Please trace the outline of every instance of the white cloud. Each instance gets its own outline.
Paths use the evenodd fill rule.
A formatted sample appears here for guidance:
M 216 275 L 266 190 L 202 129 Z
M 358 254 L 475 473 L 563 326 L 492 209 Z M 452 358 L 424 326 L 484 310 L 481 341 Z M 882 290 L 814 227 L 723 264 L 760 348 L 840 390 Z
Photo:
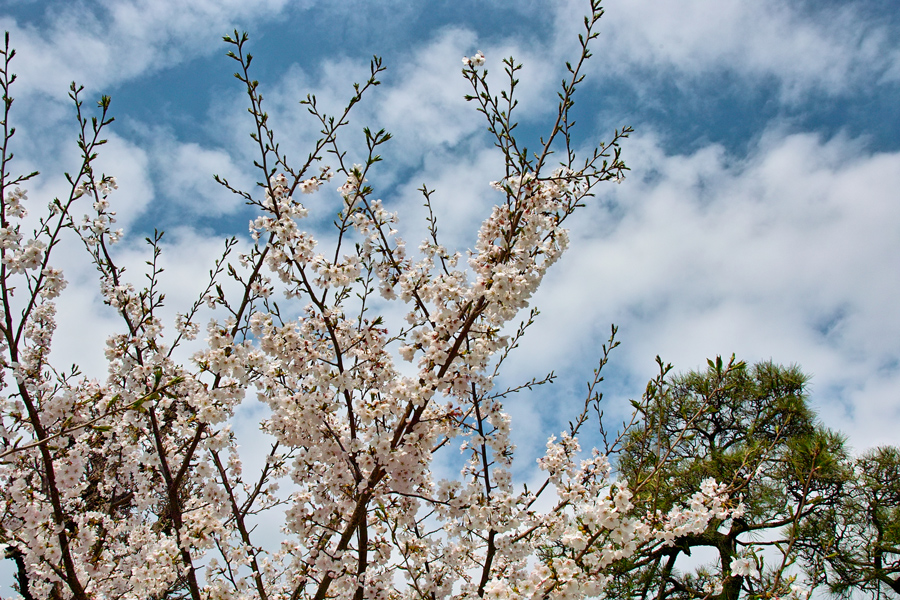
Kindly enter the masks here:
M 431 197 L 433 213 L 437 221 L 439 242 L 452 252 L 457 250 L 463 253 L 474 246 L 481 223 L 489 216 L 494 204 L 500 200 L 500 194 L 489 187 L 490 178 L 499 178 L 503 173 L 503 158 L 501 153 L 492 148 L 473 144 L 461 152 L 432 152 L 426 157 L 422 170 L 416 174 L 417 179 L 412 180 L 401 188 L 397 197 L 392 199 L 389 208 L 398 211 L 401 218 L 400 229 L 410 244 L 416 246 L 428 238 L 424 198 L 419 189 L 423 185 L 434 192 Z
M 10 32 L 11 42 L 19 54 L 16 69 L 20 73 L 19 94 L 37 90 L 62 99 L 72 79 L 91 89 L 103 88 L 176 64 L 193 57 L 211 53 L 220 47 L 221 36 L 234 28 L 237 23 L 275 17 L 284 8 L 285 0 L 202 0 L 186 3 L 173 0 L 106 0 L 100 3 L 79 2 L 57 3 L 47 7 L 42 23 L 20 23 L 9 17 L 0 18 L 0 27 Z
M 549 100 L 555 103 L 556 98 L 550 87 L 557 81 L 554 68 L 561 65 L 550 65 L 548 58 L 516 40 L 484 45 L 472 32 L 458 29 L 446 29 L 439 34 L 434 41 L 417 51 L 408 65 L 404 65 L 399 81 L 388 90 L 379 104 L 377 119 L 390 131 L 410 146 L 429 148 L 453 146 L 474 133 L 484 131 L 487 126 L 484 116 L 477 112 L 477 101 L 465 102 L 463 97 L 474 93 L 471 84 L 462 77 L 461 57 L 482 50 L 487 58 L 485 66 L 490 72 L 489 82 L 492 96 L 499 96 L 502 91 L 508 91 L 509 83 L 503 60 L 512 55 L 524 68 L 515 73 L 519 82 L 513 96 L 522 103 L 513 113 L 514 119 L 532 116 L 547 109 Z
M 148 172 L 148 160 L 147 153 L 132 142 L 109 132 L 106 136 L 109 142 L 99 148 L 99 156 L 94 167 L 98 175 L 102 173 L 115 176 L 122 190 L 123 200 L 116 203 L 118 227 L 129 227 L 133 222 L 153 201 L 154 187 Z
M 243 170 L 224 149 L 203 146 L 194 142 L 183 142 L 166 133 L 156 133 L 152 138 L 152 152 L 150 156 L 155 171 L 158 175 L 159 192 L 171 199 L 179 211 L 185 210 L 204 219 L 213 219 L 233 212 L 244 204 L 244 199 L 225 188 L 214 180 L 214 174 L 224 177 L 233 188 L 253 193 L 256 187 L 250 175 Z
M 745 160 L 736 161 L 717 146 L 706 147 L 690 155 L 667 155 L 652 136 L 633 139 L 627 147 L 634 174 L 623 186 L 614 188 L 604 204 L 587 209 L 575 225 L 573 248 L 535 298 L 535 304 L 547 310 L 523 348 L 522 369 L 538 371 L 569 363 L 588 364 L 578 353 L 598 345 L 611 320 L 620 325 L 623 345 L 617 360 L 636 381 L 651 377 L 656 353 L 682 370 L 701 367 L 707 357 L 735 352 L 743 359 L 798 363 L 814 377 L 812 390 L 830 426 L 845 430 L 858 447 L 892 442 L 891 434 L 900 424 L 900 396 L 889 387 L 900 379 L 896 341 L 900 335 L 900 318 L 895 311 L 900 289 L 895 263 L 900 251 L 900 208 L 895 199 L 900 185 L 900 153 L 870 154 L 860 142 L 841 137 L 825 141 L 813 134 L 781 135 L 772 131 Z
M 691 0 L 675 3 L 658 0 L 637 0 L 610 4 L 599 26 L 602 34 L 595 46 L 597 57 L 591 68 L 624 75 L 631 83 L 647 77 L 653 80 L 672 80 L 689 87 L 697 78 L 730 72 L 757 82 L 775 81 L 785 100 L 797 102 L 810 90 L 839 95 L 851 91 L 862 82 L 874 83 L 895 79 L 900 58 L 895 49 L 896 31 L 887 23 L 864 13 L 858 4 L 843 5 L 838 8 L 782 0 L 742 1 Z M 572 17 L 583 8 L 580 2 L 560 6 L 560 24 L 577 23 Z

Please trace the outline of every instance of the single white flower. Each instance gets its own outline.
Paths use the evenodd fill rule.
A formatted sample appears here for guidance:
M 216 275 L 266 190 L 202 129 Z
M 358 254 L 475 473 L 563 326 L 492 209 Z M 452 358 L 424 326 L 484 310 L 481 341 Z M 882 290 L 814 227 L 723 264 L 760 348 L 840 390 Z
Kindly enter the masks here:
M 732 562 L 731 567 L 731 572 L 732 576 L 748 576 L 759 577 L 759 572 L 754 564 L 749 558 L 741 558 Z

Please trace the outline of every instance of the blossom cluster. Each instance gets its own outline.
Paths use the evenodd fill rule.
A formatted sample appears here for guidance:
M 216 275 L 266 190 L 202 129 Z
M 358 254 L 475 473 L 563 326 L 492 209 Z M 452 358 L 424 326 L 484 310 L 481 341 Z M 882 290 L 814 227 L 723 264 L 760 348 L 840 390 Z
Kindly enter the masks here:
M 463 57 L 462 62 L 464 66 L 474 68 L 472 69 L 478 68 L 484 65 L 485 59 L 484 54 L 479 50 L 474 56 L 470 57 Z

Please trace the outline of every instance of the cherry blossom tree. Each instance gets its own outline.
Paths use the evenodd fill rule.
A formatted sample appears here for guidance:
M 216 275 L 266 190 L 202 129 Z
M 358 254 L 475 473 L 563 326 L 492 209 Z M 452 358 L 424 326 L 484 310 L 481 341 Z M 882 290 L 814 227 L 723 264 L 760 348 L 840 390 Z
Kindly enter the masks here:
M 429 237 L 410 250 L 398 234 L 399 218 L 368 183 L 390 134 L 365 129 L 366 152 L 354 162 L 339 137 L 355 104 L 375 85 L 384 67 L 376 57 L 368 80 L 354 86 L 345 110 L 333 116 L 323 113 L 312 96 L 302 101 L 322 128 L 306 159 L 296 164 L 283 156 L 251 69 L 246 33 L 225 37 L 249 102 L 260 185 L 254 190 L 240 190 L 223 177 L 219 183 L 258 210 L 247 239 L 227 239 L 202 294 L 170 324 L 163 322 L 160 282 L 161 233 L 150 238 L 149 283 L 138 289 L 126 277 L 113 249 L 120 236 L 111 202 L 117 180 L 93 168 L 111 118 L 109 97 L 101 98 L 96 116 L 87 114 L 80 86 L 71 85 L 83 162 L 68 175 L 69 194 L 33 205 L 23 186 L 36 174 L 15 174 L 9 36 L 2 52 L 3 143 L 0 167 L 0 290 L 4 300 L 0 334 L 0 490 L 0 540 L 17 566 L 16 587 L 23 598 L 248 598 L 269 599 L 494 597 L 573 598 L 599 595 L 615 562 L 698 532 L 742 509 L 723 485 L 707 479 L 666 513 L 643 513 L 632 504 L 629 482 L 612 479 L 606 451 L 581 451 L 579 432 L 598 413 L 600 372 L 616 342 L 612 334 L 569 429 L 550 438 L 538 466 L 546 480 L 534 490 L 513 481 L 510 418 L 503 408 L 511 393 L 548 381 L 540 377 L 504 390 L 493 387 L 504 364 L 533 320 L 534 311 L 515 326 L 547 271 L 569 246 L 564 224 L 604 183 L 621 180 L 626 170 L 619 144 L 631 130 L 625 127 L 584 157 L 575 153 L 570 112 L 603 9 L 593 0 L 577 58 L 567 66 L 557 111 L 536 153 L 520 146 L 513 132 L 518 63 L 505 59 L 505 90 L 492 91 L 481 52 L 463 60 L 463 74 L 506 166 L 492 185 L 499 200 L 481 225 L 474 248 L 464 254 L 441 244 L 436 218 L 428 217 Z M 101 299 L 120 317 L 121 330 L 106 341 L 107 377 L 102 382 L 54 367 L 48 359 L 57 317 L 56 302 L 67 282 L 51 261 L 63 235 L 77 235 L 99 275 Z M 239 405 L 256 396 L 271 412 L 260 426 L 274 440 L 260 472 L 244 472 L 230 421 Z M 327 195 L 340 206 L 327 246 L 304 228 L 306 194 Z M 268 548 L 255 538 L 252 523 L 277 512 L 285 522 L 283 543 Z M 437 455 L 463 449 L 465 460 L 458 478 L 438 481 L 431 469 Z M 177 361 L 178 349 L 192 343 L 200 346 L 190 361 Z M 28 209 L 41 214 L 32 232 L 24 220 Z M 431 190 L 421 189 L 431 214 Z M 278 491 L 290 479 L 291 492 Z

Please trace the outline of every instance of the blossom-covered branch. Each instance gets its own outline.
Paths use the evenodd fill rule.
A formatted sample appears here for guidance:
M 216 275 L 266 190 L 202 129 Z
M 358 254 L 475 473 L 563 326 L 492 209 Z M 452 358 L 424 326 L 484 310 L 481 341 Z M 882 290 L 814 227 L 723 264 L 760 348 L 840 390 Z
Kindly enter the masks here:
M 639 552 L 655 550 L 741 514 L 726 485 L 708 478 L 664 514 L 638 511 L 628 481 L 613 480 L 606 452 L 582 452 L 578 435 L 599 411 L 601 370 L 615 344 L 614 331 L 571 429 L 550 439 L 538 465 L 546 480 L 535 492 L 514 482 L 510 418 L 503 405 L 511 394 L 552 381 L 552 374 L 495 392 L 502 366 L 537 314 L 515 325 L 549 269 L 570 246 L 564 222 L 591 198 L 599 184 L 624 178 L 619 144 L 632 131 L 625 126 L 582 158 L 573 149 L 569 113 L 602 9 L 594 0 L 581 37 L 580 54 L 561 85 L 559 109 L 534 157 L 515 140 L 515 60 L 507 59 L 508 90 L 491 93 L 483 53 L 464 60 L 463 75 L 506 163 L 491 186 L 497 198 L 467 253 L 443 246 L 427 188 L 422 188 L 429 211 L 429 238 L 412 250 L 398 234 L 399 218 L 369 183 L 391 134 L 364 129 L 365 151 L 353 162 L 341 136 L 352 109 L 378 82 L 383 63 L 375 58 L 367 82 L 354 85 L 345 109 L 335 117 L 323 113 L 312 95 L 303 102 L 322 130 L 302 165 L 290 164 L 280 148 L 257 81 L 252 78 L 247 34 L 225 37 L 248 99 L 260 186 L 244 191 L 220 176 L 217 181 L 257 210 L 245 239 L 230 238 L 197 300 L 176 318 L 170 338 L 160 313 L 166 298 L 160 287 L 162 233 L 149 237 L 148 283 L 140 290 L 129 282 L 112 246 L 122 237 L 110 199 L 119 182 L 92 169 L 105 129 L 112 121 L 106 96 L 95 119 L 84 115 L 79 88 L 72 84 L 82 160 L 66 199 L 54 199 L 31 238 L 21 230 L 27 198 L 11 168 L 9 44 L 4 53 L 4 145 L 0 173 L 3 318 L 1 372 L 3 386 L 0 473 L 3 485 L 0 540 L 17 559 L 19 593 L 28 598 L 250 598 L 269 599 L 498 597 L 561 598 L 597 596 L 608 582 L 610 566 Z M 120 317 L 122 331 L 106 340 L 107 378 L 102 382 L 55 370 L 48 360 L 58 296 L 66 281 L 47 261 L 66 229 L 79 237 L 98 272 L 102 299 Z M 249 391 L 271 411 L 260 427 L 274 439 L 261 472 L 245 474 L 230 422 Z M 303 197 L 332 197 L 339 205 L 332 235 L 311 233 Z M 253 521 L 283 508 L 285 539 L 270 548 L 254 536 Z M 432 466 L 440 452 L 463 450 L 462 473 L 454 480 L 437 480 Z M 194 341 L 203 327 L 207 334 L 189 362 L 179 362 L 174 348 Z M 400 306 L 404 319 L 389 323 L 387 306 Z M 291 492 L 278 488 L 289 477 Z

